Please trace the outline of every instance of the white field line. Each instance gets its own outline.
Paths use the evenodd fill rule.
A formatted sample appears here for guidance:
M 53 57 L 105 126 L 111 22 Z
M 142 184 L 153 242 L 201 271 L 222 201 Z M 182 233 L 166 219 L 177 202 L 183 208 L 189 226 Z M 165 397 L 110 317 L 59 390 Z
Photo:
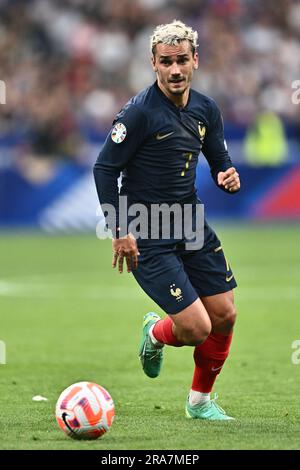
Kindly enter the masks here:
M 136 298 L 142 291 L 137 284 L 133 286 L 123 286 L 101 285 L 93 283 L 88 284 L 64 282 L 47 282 L 43 279 L 35 282 L 31 280 L 28 282 L 6 280 L 2 279 L 0 282 L 0 297 L 23 298 L 60 299 L 71 297 L 78 299 L 125 299 L 129 299 Z M 235 290 L 235 298 L 240 301 L 251 299 L 260 300 L 275 301 L 285 300 L 300 300 L 300 291 L 298 285 L 283 286 L 279 285 L 266 286 L 244 285 Z
M 59 271 L 46 273 L 45 271 L 32 273 L 33 274 L 15 275 L 6 275 L 6 280 L 17 281 L 38 281 L 42 279 L 51 280 L 49 279 L 65 278 L 67 279 L 71 276 L 76 276 L 83 278 L 92 274 L 96 276 L 100 273 L 99 272 L 96 267 L 94 271 L 89 270 L 81 271 Z M 274 267 L 278 268 L 278 262 L 274 263 L 252 264 L 241 265 L 236 268 L 233 263 L 231 267 L 238 278 L 241 275 L 248 277 L 252 277 L 253 273 L 257 279 L 261 275 L 263 279 L 267 272 L 268 276 Z M 296 275 L 300 276 L 300 272 L 299 263 L 295 263 L 294 265 L 282 266 L 283 270 L 281 274 L 292 276 Z M 280 275 L 277 270 L 274 276 L 280 280 Z M 108 264 L 107 270 L 111 269 Z
M 84 285 L 76 283 L 72 284 L 62 283 L 50 283 L 43 281 L 35 282 L 24 282 L 26 283 L 0 280 L 0 297 L 25 298 L 59 299 L 71 297 L 76 299 L 80 298 L 87 299 L 103 299 L 126 298 L 131 298 L 137 295 L 137 287 L 117 286 L 115 287 L 103 285 Z
M 67 283 L 71 276 L 79 277 L 84 279 L 87 276 L 89 276 L 94 273 L 91 271 L 67 271 L 47 273 L 43 272 L 39 273 L 19 275 L 15 276 L 14 275 L 8 276 L 4 279 L 0 278 L 0 282 L 2 281 L 15 282 L 20 283 L 18 282 L 27 283 L 27 282 L 38 283 L 43 282 L 44 284 L 50 282 L 61 282 L 61 279 L 66 279 Z M 96 276 L 100 273 L 95 271 L 94 275 Z

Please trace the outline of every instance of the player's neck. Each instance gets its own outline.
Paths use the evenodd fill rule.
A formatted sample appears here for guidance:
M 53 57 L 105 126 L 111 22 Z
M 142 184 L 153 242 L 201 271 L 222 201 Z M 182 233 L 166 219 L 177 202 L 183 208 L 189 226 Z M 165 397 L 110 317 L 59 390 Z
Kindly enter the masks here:
M 163 86 L 158 79 L 157 84 L 160 89 L 164 94 L 176 107 L 180 107 L 181 108 L 186 106 L 188 102 L 189 96 L 190 88 L 186 89 L 183 94 L 178 94 L 178 95 L 170 93 Z

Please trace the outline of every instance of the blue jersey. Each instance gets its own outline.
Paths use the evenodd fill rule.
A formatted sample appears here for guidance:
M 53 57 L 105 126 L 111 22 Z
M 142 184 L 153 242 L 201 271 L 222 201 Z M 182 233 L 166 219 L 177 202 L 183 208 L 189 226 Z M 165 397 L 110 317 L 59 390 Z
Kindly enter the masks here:
M 118 178 L 122 172 L 121 195 L 128 195 L 128 203 L 158 204 L 163 203 L 185 203 L 196 199 L 195 181 L 198 158 L 201 150 L 209 163 L 213 179 L 217 182 L 218 172 L 227 170 L 232 165 L 224 139 L 223 123 L 220 111 L 212 99 L 191 89 L 187 105 L 181 108 L 176 106 L 160 89 L 156 82 L 130 100 L 119 113 L 113 123 L 113 127 L 101 150 L 94 168 L 95 180 L 100 203 L 111 203 L 118 211 Z

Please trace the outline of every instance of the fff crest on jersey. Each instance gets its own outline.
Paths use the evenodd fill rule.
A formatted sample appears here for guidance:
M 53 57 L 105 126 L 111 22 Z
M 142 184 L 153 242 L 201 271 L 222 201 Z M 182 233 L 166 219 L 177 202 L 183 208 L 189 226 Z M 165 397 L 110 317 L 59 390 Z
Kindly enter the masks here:
M 206 128 L 202 122 L 199 122 L 198 125 L 198 131 L 200 136 L 200 140 L 202 144 L 203 144 L 206 132 Z
M 113 128 L 111 134 L 111 138 L 113 141 L 114 142 L 118 144 L 124 141 L 125 138 L 127 133 L 127 130 L 124 124 L 120 123 L 117 123 Z

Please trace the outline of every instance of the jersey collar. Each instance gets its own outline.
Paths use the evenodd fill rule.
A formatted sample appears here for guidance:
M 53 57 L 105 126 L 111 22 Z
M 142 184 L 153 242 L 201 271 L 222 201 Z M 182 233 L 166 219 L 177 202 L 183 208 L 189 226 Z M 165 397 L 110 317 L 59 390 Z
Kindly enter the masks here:
M 156 80 L 153 86 L 154 86 L 158 94 L 166 103 L 170 107 L 174 110 L 174 109 L 178 111 L 179 112 L 183 110 L 187 110 L 189 107 L 191 100 L 191 98 L 192 90 L 190 89 L 189 95 L 187 103 L 185 107 L 179 107 L 174 104 L 163 92 L 159 87 L 157 82 Z

